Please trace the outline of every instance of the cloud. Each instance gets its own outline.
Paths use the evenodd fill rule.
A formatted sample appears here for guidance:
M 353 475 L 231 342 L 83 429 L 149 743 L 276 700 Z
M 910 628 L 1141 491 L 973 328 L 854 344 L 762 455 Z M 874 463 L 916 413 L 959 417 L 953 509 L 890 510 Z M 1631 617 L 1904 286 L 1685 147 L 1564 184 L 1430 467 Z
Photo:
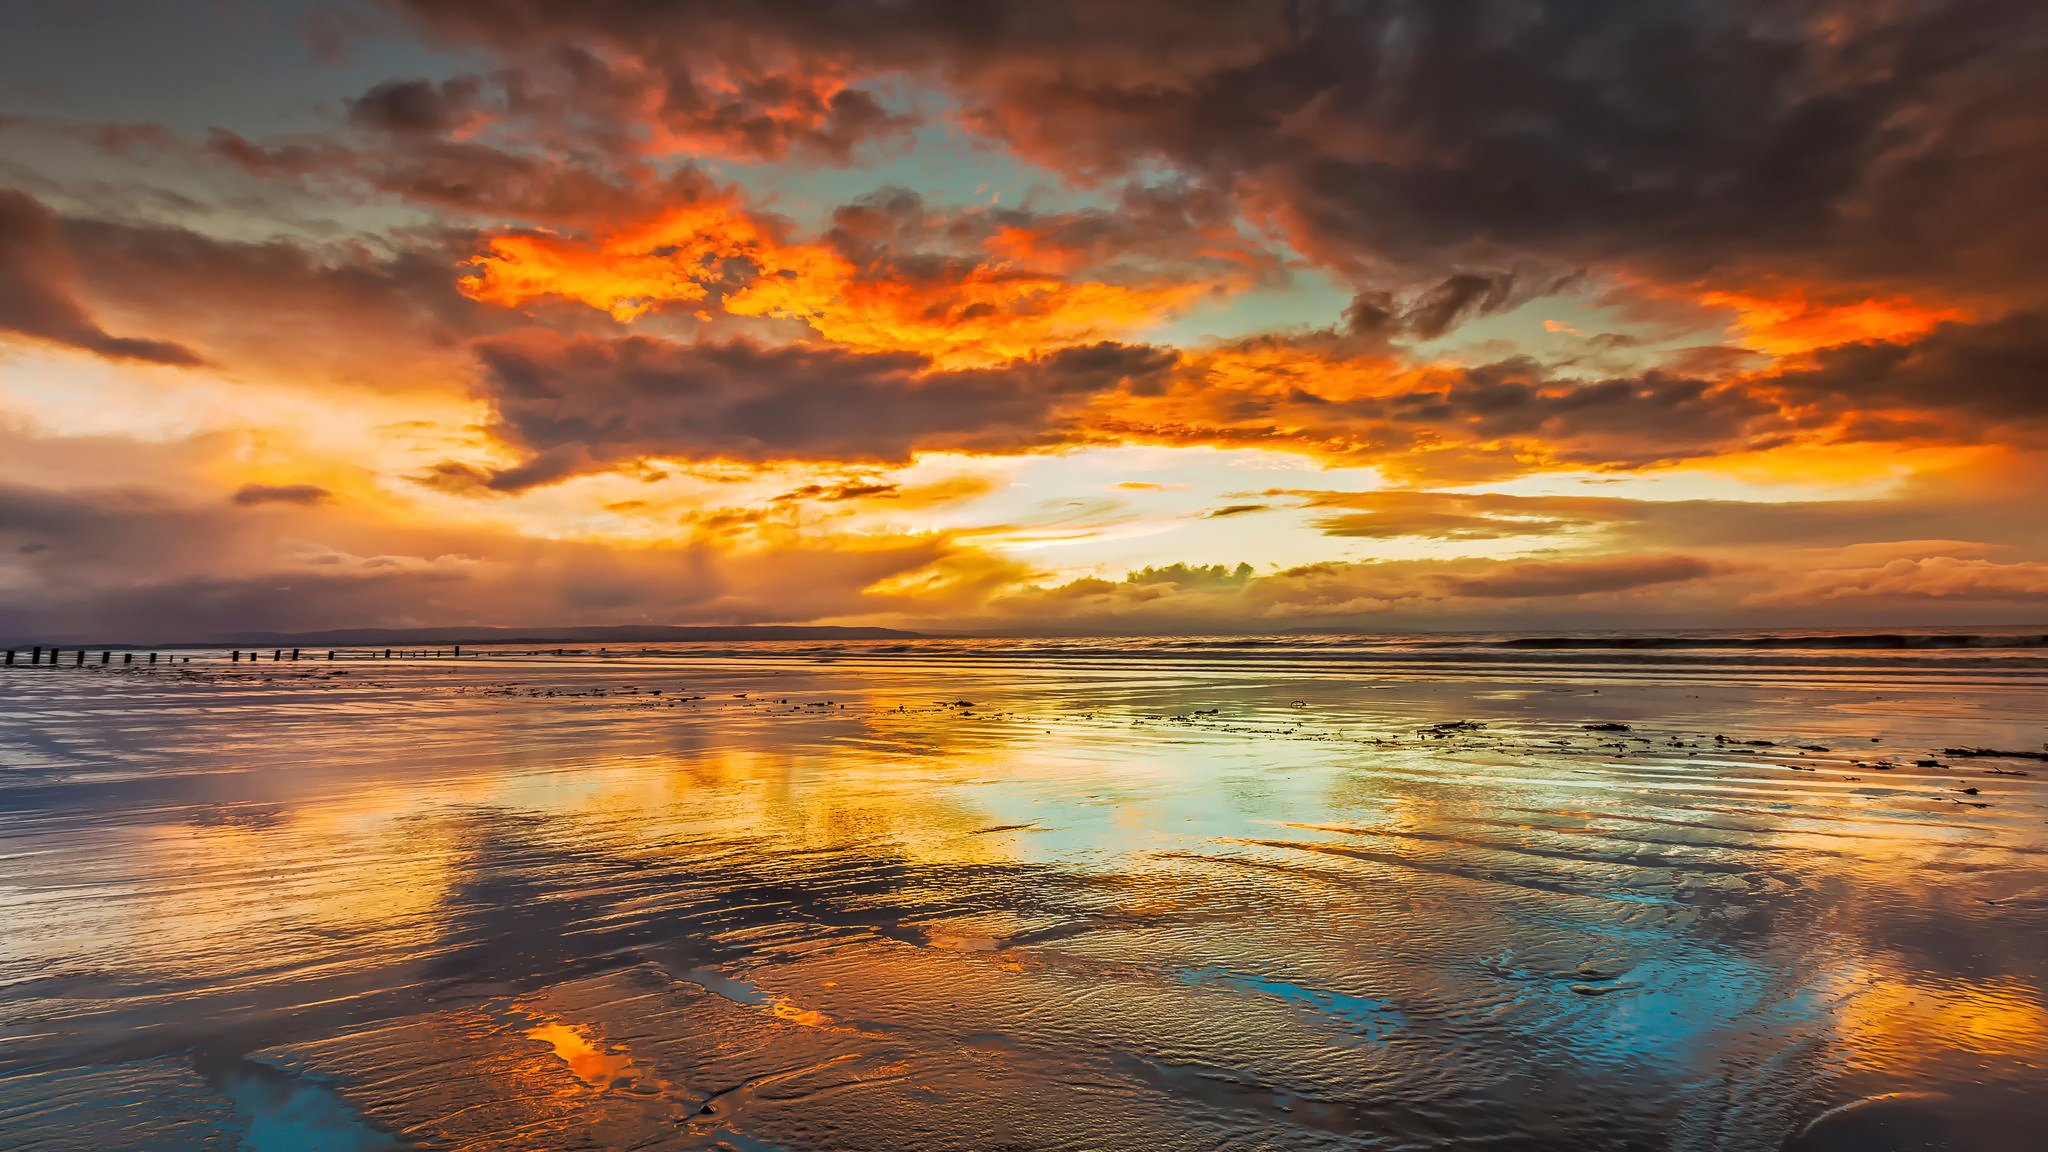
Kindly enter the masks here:
M 774 499 L 777 503 L 799 501 L 840 502 L 871 499 L 895 499 L 902 493 L 902 486 L 896 483 L 876 480 L 867 482 L 849 482 L 831 485 L 814 484 L 802 486 L 777 495 Z
M 548 297 L 579 301 L 626 323 L 668 306 L 797 322 L 828 342 L 875 352 L 912 351 L 951 366 L 994 364 L 1056 347 L 1119 337 L 1171 316 L 1202 298 L 1221 296 L 1281 273 L 1278 260 L 1201 199 L 1156 188 L 1127 190 L 1128 216 L 1092 210 L 1057 215 L 991 208 L 939 213 L 914 193 L 894 188 L 838 208 L 831 228 L 817 241 L 794 240 L 786 223 L 748 207 L 734 189 L 697 189 L 648 218 L 589 237 L 510 231 L 492 236 L 473 260 L 461 288 L 476 299 L 512 307 Z
M 61 237 L 55 215 L 36 200 L 13 190 L 0 189 L 0 332 L 85 351 L 108 359 L 187 367 L 204 363 L 192 349 L 170 341 L 113 336 L 97 323 L 79 299 L 81 276 Z
M 980 621 L 994 627 L 1021 621 L 1033 629 L 1052 623 L 1092 631 L 1198 631 L 1349 624 L 1377 627 L 1441 625 L 1446 620 L 1526 622 L 1539 609 L 1555 619 L 1626 611 L 1630 605 L 1650 615 L 1680 611 L 1699 600 L 1677 594 L 1684 589 L 1711 602 L 1713 579 L 1736 571 L 1732 566 L 1696 557 L 1668 554 L 1539 560 L 1453 559 L 1314 563 L 1260 574 L 1247 564 L 1202 566 L 1180 564 L 1136 570 L 1120 581 L 1094 577 L 1007 590 L 991 598 Z
M 1466 541 L 1558 534 L 1571 529 L 1601 523 L 1608 518 L 1621 518 L 1632 502 L 1619 500 L 1525 497 L 1401 490 L 1362 493 L 1276 492 L 1272 494 L 1304 496 L 1308 508 L 1327 510 L 1313 519 L 1316 526 L 1327 535 L 1346 538 L 1384 540 L 1407 538 Z
M 1530 599 L 1618 592 L 1658 585 L 1697 580 L 1724 570 L 1724 566 L 1696 557 L 1680 556 L 1632 556 L 1518 563 L 1477 575 L 1447 575 L 1440 578 L 1441 585 L 1453 595 L 1485 599 Z
M 1874 341 L 1821 349 L 1803 366 L 1789 368 L 1765 380 L 1799 402 L 1851 405 L 1861 413 L 1881 413 L 1887 410 L 1962 415 L 1987 425 L 2048 420 L 2048 315 L 2026 312 L 1978 323 L 1942 322 L 1917 340 L 1901 343 Z
M 1188 355 L 1158 389 L 1106 396 L 1091 427 L 1100 434 L 1164 444 L 1205 444 L 1290 450 L 1331 460 L 1380 466 L 1402 477 L 1470 483 L 1562 467 L 1635 468 L 1713 457 L 1786 441 L 1802 430 L 1802 420 L 1741 380 L 1688 377 L 1653 369 L 1638 375 L 1587 379 L 1563 373 L 1522 357 L 1474 365 L 1414 365 L 1384 351 L 1364 352 L 1321 338 L 1265 338 Z
M 244 506 L 253 506 L 265 504 L 282 504 L 302 506 L 319 504 L 333 499 L 334 494 L 327 488 L 310 484 L 287 484 L 283 485 L 245 484 L 237 489 L 232 498 L 233 503 Z
M 844 52 L 756 36 L 748 25 L 775 15 L 697 5 L 693 10 L 597 13 L 580 18 L 517 3 L 493 14 L 481 5 L 402 5 L 436 39 L 489 46 L 501 61 L 496 74 L 509 114 L 529 122 L 529 130 L 541 135 L 579 136 L 591 145 L 613 151 L 639 150 L 658 155 L 710 155 L 751 162 L 798 158 L 815 162 L 849 163 L 860 151 L 902 139 L 918 122 L 913 111 L 891 108 L 876 87 L 862 87 L 846 65 Z
M 404 129 L 401 118 L 452 115 L 452 110 L 393 109 L 391 96 L 376 90 L 351 107 L 350 121 L 363 129 L 382 125 L 369 139 L 297 138 L 259 144 L 227 129 L 212 129 L 198 152 L 251 176 L 340 199 L 387 198 L 499 228 L 513 223 L 550 228 L 617 228 L 652 218 L 670 206 L 704 197 L 713 184 L 693 163 L 659 164 L 633 153 L 607 154 L 573 146 L 573 140 L 551 149 L 545 141 L 496 141 L 463 130 Z M 470 119 L 482 123 L 486 114 L 475 110 Z
M 484 114 L 479 102 L 483 83 L 475 76 L 462 76 L 438 82 L 421 79 L 382 82 L 348 103 L 348 118 L 352 124 L 402 136 L 443 136 L 475 128 Z
M 939 534 L 865 532 L 851 537 L 824 530 L 722 548 L 696 535 L 622 550 L 606 540 L 537 538 L 498 528 L 455 523 L 417 523 L 365 502 L 319 501 L 281 507 L 277 516 L 252 515 L 227 497 L 194 498 L 158 485 L 58 489 L 0 482 L 0 585 L 9 588 L 0 623 L 10 635 L 132 642 L 191 639 L 224 632 L 372 626 L 526 623 L 796 622 L 899 611 L 900 596 L 869 590 L 882 582 L 923 572 L 924 603 L 943 606 L 955 594 L 945 564 L 976 564 Z
M 358 242 L 327 244 L 292 240 L 234 241 L 189 228 L 153 223 L 74 217 L 56 221 L 55 251 L 79 270 L 78 282 L 106 311 L 177 334 L 186 346 L 204 349 L 207 359 L 275 382 L 316 380 L 393 391 L 449 385 L 467 356 L 463 342 L 470 336 L 510 327 L 518 318 L 476 304 L 457 292 L 451 272 L 466 241 L 460 237 L 411 235 L 403 242 L 375 248 Z
M 434 38 L 483 48 L 516 65 L 565 48 L 628 63 L 629 83 L 610 67 L 593 86 L 643 92 L 652 76 L 695 87 L 705 58 L 735 58 L 748 76 L 798 74 L 854 85 L 864 78 L 906 74 L 946 88 L 964 124 L 1072 177 L 1100 180 L 1158 168 L 1182 172 L 1283 230 L 1301 252 L 1351 277 L 1412 287 L 1440 283 L 1444 268 L 1479 254 L 1622 269 L 1673 283 L 1730 275 L 1938 285 L 1961 293 L 2038 292 L 2034 258 L 2044 237 L 2034 192 L 2043 183 L 2040 53 L 2048 17 L 2026 0 L 1944 0 L 1911 6 L 1852 2 L 1684 4 L 1403 0 L 1365 5 L 1022 2 L 958 5 L 845 3 L 826 10 L 706 0 L 664 6 L 397 1 Z M 817 102 L 799 114 L 763 112 L 769 125 L 815 123 Z M 780 108 L 733 81 L 743 107 Z
M 1517 276 L 1511 272 L 1489 273 L 1458 272 L 1403 302 L 1388 290 L 1370 290 L 1356 295 L 1343 314 L 1351 332 L 1367 336 L 1404 336 L 1430 341 L 1446 334 L 1465 321 L 1505 310 L 1526 298 L 1556 292 L 1558 284 L 1517 294 Z
M 1061 425 L 1090 397 L 1154 377 L 1172 367 L 1174 354 L 1147 347 L 1107 343 L 1061 350 L 993 369 L 939 370 L 916 355 L 859 353 L 809 346 L 769 346 L 747 341 L 683 344 L 642 337 L 569 339 L 535 330 L 478 342 L 483 394 L 493 408 L 492 432 L 503 442 L 529 455 L 518 473 L 489 475 L 483 483 L 500 489 L 528 487 L 580 471 L 646 457 L 901 462 L 917 451 L 1023 452 L 1062 442 Z M 461 469 L 442 469 L 436 483 L 467 483 Z
M 2036 604 L 2048 602 L 2048 563 L 2033 561 L 2002 562 L 1984 558 L 1937 555 L 1895 559 L 1878 566 L 1824 569 L 1794 574 L 1782 584 L 1754 598 L 1755 603 L 1803 603 L 1839 601 L 2000 603 L 2005 604 Z

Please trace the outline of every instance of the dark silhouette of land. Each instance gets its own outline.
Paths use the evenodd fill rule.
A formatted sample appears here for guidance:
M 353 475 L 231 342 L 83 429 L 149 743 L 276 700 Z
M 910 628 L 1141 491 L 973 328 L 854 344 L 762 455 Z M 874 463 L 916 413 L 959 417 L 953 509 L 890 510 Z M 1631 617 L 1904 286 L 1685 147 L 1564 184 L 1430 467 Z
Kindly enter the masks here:
M 252 632 L 217 635 L 203 641 L 208 646 L 237 645 L 250 647 L 379 646 L 527 643 L 627 644 L 631 643 L 905 639 L 922 638 L 923 633 L 876 627 L 848 627 L 791 625 L 680 626 L 620 625 L 615 626 L 362 628 L 292 633 Z

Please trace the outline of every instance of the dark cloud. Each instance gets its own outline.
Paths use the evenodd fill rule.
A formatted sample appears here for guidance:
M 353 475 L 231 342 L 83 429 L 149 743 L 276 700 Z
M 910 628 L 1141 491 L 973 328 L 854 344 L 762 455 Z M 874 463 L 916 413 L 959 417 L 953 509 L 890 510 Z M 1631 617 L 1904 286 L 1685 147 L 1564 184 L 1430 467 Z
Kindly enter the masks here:
M 1580 560 L 1536 561 L 1508 564 L 1499 570 L 1470 575 L 1443 575 L 1437 580 L 1449 594 L 1474 598 L 1549 598 L 1625 591 L 1649 586 L 1697 580 L 1724 570 L 1726 566 L 1689 555 L 1604 557 Z
M 1271 506 L 1266 504 L 1247 503 L 1222 506 L 1205 512 L 1201 515 L 1206 519 L 1226 518 L 1260 512 L 1268 510 Z
M 1059 428 L 1080 405 L 1095 396 L 1168 371 L 1176 357 L 1153 347 L 1105 344 L 1069 348 L 995 369 L 940 371 L 913 354 L 867 354 L 810 346 L 766 346 L 750 342 L 679 344 L 643 337 L 577 340 L 533 332 L 480 341 L 481 386 L 494 411 L 493 432 L 507 444 L 530 453 L 527 464 L 483 479 L 489 489 L 514 490 L 650 455 L 751 460 L 818 459 L 901 462 L 915 450 L 1017 451 L 1059 443 Z M 457 466 L 430 477 L 437 486 L 466 485 L 475 475 Z
M 851 78 L 905 71 L 950 85 L 965 121 L 1031 156 L 1088 178 L 1174 167 L 1284 228 L 1303 252 L 1359 278 L 1438 284 L 1445 268 L 1486 253 L 1550 260 L 1565 270 L 1590 262 L 1687 282 L 1714 273 L 1784 273 L 2032 291 L 2048 227 L 2035 202 L 2048 168 L 2042 145 L 2048 10 L 2030 0 L 1940 0 L 1908 5 L 1839 0 L 1679 0 L 1404 0 L 1093 4 L 1067 0 L 962 5 L 935 0 L 824 5 L 695 0 L 671 4 L 391 0 L 440 41 L 485 47 L 514 62 L 573 44 L 681 76 L 708 54 Z
M 13 190 L 0 189 L 0 332 L 86 351 L 106 358 L 178 366 L 194 366 L 203 362 L 197 352 L 170 341 L 112 336 L 100 325 L 80 300 L 81 274 L 60 234 L 56 216 L 36 200 Z
M 458 461 L 442 461 L 405 478 L 411 482 L 427 488 L 452 494 L 468 496 L 484 495 L 493 491 L 491 470 Z
M 203 153 L 261 179 L 286 182 L 334 194 L 383 196 L 488 223 L 515 222 L 559 228 L 607 228 L 640 222 L 669 207 L 701 199 L 715 191 L 711 181 L 692 165 L 657 165 L 629 152 L 609 155 L 574 148 L 556 152 L 423 132 L 396 134 L 361 147 L 324 140 L 296 140 L 260 144 L 223 129 L 213 129 L 203 146 Z
M 1433 339 L 1444 334 L 1468 317 L 1485 315 L 1500 310 L 1510 299 L 1515 279 L 1510 275 L 1487 276 L 1470 273 L 1461 273 L 1450 277 L 1423 295 L 1411 308 L 1406 318 L 1408 329 L 1421 339 Z
M 779 503 L 810 501 L 828 502 L 840 502 L 867 499 L 893 499 L 899 496 L 902 486 L 892 482 L 876 480 L 864 482 L 849 482 L 829 485 L 817 484 L 804 485 L 777 495 L 774 500 Z
M 1800 402 L 1845 406 L 1860 410 L 1904 409 L 1921 412 L 1969 415 L 1977 426 L 2048 420 L 2048 317 L 2040 313 L 2019 313 L 1980 323 L 1943 322 L 1917 341 L 1898 343 L 1871 342 L 1824 349 L 1813 356 L 1810 366 L 1793 368 L 1765 380 Z M 1892 432 L 1872 426 L 1864 430 L 1872 440 L 1927 434 L 1932 429 L 1919 423 Z
M 215 128 L 210 130 L 202 147 L 204 152 L 229 163 L 251 175 L 269 179 L 305 177 L 348 168 L 356 163 L 358 154 L 351 149 L 324 142 L 292 142 L 268 145 L 260 144 L 230 130 Z
M 128 156 L 143 154 L 176 154 L 184 149 L 183 141 L 171 129 L 159 124 L 144 122 L 88 122 L 46 117 L 0 115 L 0 131 L 24 131 L 80 141 L 113 155 Z
M 1457 272 L 1428 288 L 1403 296 L 1385 289 L 1369 289 L 1356 294 L 1343 313 L 1345 328 L 1353 335 L 1379 339 L 1406 338 L 1432 340 L 1445 335 L 1467 321 L 1505 310 L 1528 300 L 1555 293 L 1577 278 L 1569 276 L 1536 280 L 1510 272 Z
M 247 484 L 237 489 L 232 498 L 233 504 L 250 506 L 276 503 L 303 506 L 323 503 L 333 499 L 333 493 L 324 487 L 310 484 L 287 484 L 283 485 Z
M 438 82 L 421 79 L 384 82 L 348 102 L 348 117 L 352 124 L 400 136 L 441 136 L 474 126 L 481 113 L 482 81 L 471 75 Z
M 489 43 L 501 62 L 491 78 L 500 110 L 513 129 L 538 141 L 571 144 L 616 155 L 638 152 L 725 156 L 750 162 L 794 158 L 846 164 L 862 147 L 902 139 L 917 125 L 913 113 L 888 107 L 874 87 L 861 87 L 833 52 L 812 52 L 791 43 L 772 44 L 735 34 L 732 24 L 701 11 L 694 27 L 674 22 L 658 11 L 620 21 L 623 38 L 512 8 L 504 12 L 510 23 L 490 30 L 453 6 L 424 14 L 435 32 Z M 400 122 L 420 131 L 448 131 L 450 114 L 475 103 L 479 94 L 466 77 L 457 91 L 423 81 L 381 86 L 351 104 L 381 129 Z
M 1315 341 L 1264 340 L 1189 358 L 1156 396 L 1136 390 L 1103 409 L 1093 427 L 1098 434 L 1152 442 L 1226 444 L 1290 449 L 1393 469 L 1403 476 L 1476 482 L 1564 465 L 1600 468 L 1639 468 L 1779 445 L 1799 432 L 1810 416 L 1790 412 L 1742 378 L 1704 379 L 1650 371 L 1638 375 L 1588 379 L 1552 370 L 1526 357 L 1467 367 L 1413 368 L 1401 361 L 1352 356 Z
M 428 369 L 428 362 L 460 359 L 466 338 L 510 326 L 519 318 L 470 300 L 457 290 L 451 271 L 468 247 L 466 236 L 421 234 L 379 249 L 360 242 L 324 245 L 283 240 L 252 242 L 226 240 L 181 226 L 71 217 L 58 223 L 59 250 L 76 263 L 83 284 L 103 308 L 177 334 L 214 358 L 242 369 L 261 368 L 282 379 L 318 378 L 393 390 L 451 383 L 452 369 Z

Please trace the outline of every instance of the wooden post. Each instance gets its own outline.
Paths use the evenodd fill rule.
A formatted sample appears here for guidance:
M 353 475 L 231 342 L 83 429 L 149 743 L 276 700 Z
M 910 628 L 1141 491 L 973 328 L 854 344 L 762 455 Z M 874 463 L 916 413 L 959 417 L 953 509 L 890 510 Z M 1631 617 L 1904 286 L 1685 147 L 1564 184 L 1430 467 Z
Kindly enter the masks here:
M 236 650 L 232 653 L 231 662 L 239 663 L 240 659 L 240 650 Z
M 333 650 L 328 650 L 326 658 L 330 661 L 334 660 L 337 656 Z
M 296 661 L 300 659 L 301 650 L 295 647 L 292 651 L 292 660 Z
M 32 650 L 31 666 L 40 665 L 43 651 L 42 646 L 35 646 Z
M 384 658 L 388 659 L 392 658 L 392 649 L 388 648 L 384 650 Z
M 10 648 L 6 651 L 5 662 L 6 666 L 14 666 L 16 651 Z
M 123 661 L 124 665 L 131 664 L 134 662 L 134 653 L 131 651 L 123 653 Z
M 148 663 L 152 665 L 156 664 L 158 659 L 158 653 L 153 652 L 148 655 Z
M 81 667 L 84 665 L 85 657 L 85 651 L 81 649 L 76 652 L 74 666 Z
M 458 644 L 453 646 L 453 656 L 457 658 L 461 658 L 461 646 Z

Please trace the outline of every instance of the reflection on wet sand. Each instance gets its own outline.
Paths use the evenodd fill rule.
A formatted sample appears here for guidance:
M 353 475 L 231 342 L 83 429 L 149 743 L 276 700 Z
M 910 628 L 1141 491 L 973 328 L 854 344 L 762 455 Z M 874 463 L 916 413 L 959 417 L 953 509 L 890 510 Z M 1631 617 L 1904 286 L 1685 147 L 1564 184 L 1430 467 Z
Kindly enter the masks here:
M 327 676 L 217 668 L 8 676 L 1 776 L 0 1131 L 21 1148 L 1252 1148 L 1905 1148 L 1937 1129 L 1943 1147 L 2017 1151 L 2048 1121 L 2041 1069 L 2048 1052 L 2048 780 L 2038 761 L 1948 758 L 1942 747 L 2037 748 L 2048 709 L 2039 669 L 1750 669 L 1665 676 L 1576 665 L 1459 676 L 1354 671 L 1272 660 L 1002 661 L 790 651 L 714 658 L 486 659 Z

